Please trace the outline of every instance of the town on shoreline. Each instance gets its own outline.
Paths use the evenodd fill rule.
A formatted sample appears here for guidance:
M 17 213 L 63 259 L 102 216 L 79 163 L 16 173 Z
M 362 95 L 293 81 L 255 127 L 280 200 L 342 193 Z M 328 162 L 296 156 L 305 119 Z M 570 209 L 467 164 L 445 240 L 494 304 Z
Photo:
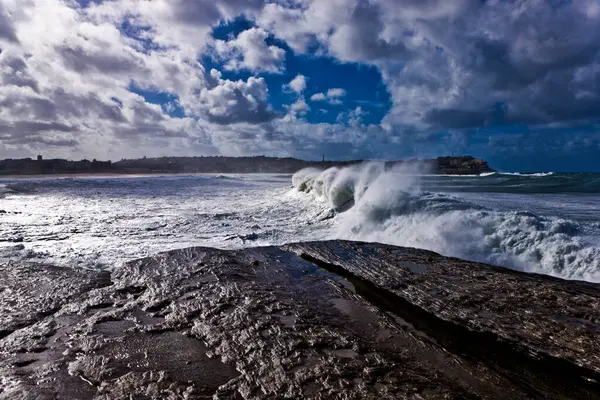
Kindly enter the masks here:
M 17 175 L 49 175 L 72 174 L 153 174 L 188 173 L 293 173 L 304 168 L 312 167 L 322 169 L 360 164 L 369 160 L 333 161 L 309 161 L 292 158 L 281 158 L 261 156 L 249 157 L 229 157 L 219 156 L 197 157 L 169 157 L 130 159 L 126 159 L 116 162 L 109 161 L 87 160 L 74 161 L 63 159 L 44 159 L 41 155 L 34 159 L 29 158 L 0 160 L 0 176 Z M 435 159 L 386 161 L 386 166 L 390 168 L 397 165 L 415 165 L 423 169 L 425 173 L 458 175 L 487 173 L 495 171 L 488 166 L 487 161 L 469 156 L 439 157 Z

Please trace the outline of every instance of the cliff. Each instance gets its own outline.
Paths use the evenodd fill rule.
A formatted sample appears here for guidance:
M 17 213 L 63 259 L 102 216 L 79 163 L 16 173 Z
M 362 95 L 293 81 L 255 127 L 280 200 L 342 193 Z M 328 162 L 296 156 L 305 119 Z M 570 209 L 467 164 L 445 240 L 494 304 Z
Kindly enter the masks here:
M 118 162 L 89 160 L 73 161 L 58 159 L 39 159 L 4 160 L 0 161 L 0 175 L 72 174 L 101 173 L 130 174 L 178 173 L 283 173 L 292 174 L 303 168 L 311 167 L 324 169 L 336 166 L 346 166 L 362 163 L 366 160 L 338 161 L 308 161 L 291 158 L 279 158 L 259 156 L 260 157 L 169 157 L 122 160 Z M 484 160 L 466 157 L 441 157 L 436 159 L 426 160 L 391 161 L 385 162 L 389 167 L 400 164 L 418 164 L 428 166 L 427 171 L 432 173 L 453 174 L 478 174 L 486 172 L 493 172 Z
M 330 241 L 231 251 L 197 248 L 172 251 L 129 263 L 112 273 L 14 263 L 0 267 L 0 398 L 89 398 L 110 399 L 133 398 L 213 398 L 232 399 L 329 398 L 360 399 L 437 398 L 473 399 L 600 398 L 600 286 L 521 272 L 441 256 L 432 252 L 376 244 Z

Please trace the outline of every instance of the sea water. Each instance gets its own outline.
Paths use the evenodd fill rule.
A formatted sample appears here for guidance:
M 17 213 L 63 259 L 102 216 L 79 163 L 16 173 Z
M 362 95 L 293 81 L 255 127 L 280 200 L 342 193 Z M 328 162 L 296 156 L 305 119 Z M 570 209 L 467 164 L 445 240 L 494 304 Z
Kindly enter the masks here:
M 230 249 L 310 240 L 345 239 L 379 242 L 428 249 L 449 256 L 490 263 L 510 268 L 568 278 L 600 282 L 600 174 L 571 174 L 549 173 L 530 174 L 500 173 L 477 176 L 431 176 L 418 169 L 387 169 L 379 162 L 352 167 L 300 171 L 293 176 L 268 174 L 242 175 L 210 175 L 50 177 L 21 179 L 0 179 L 0 262 L 25 261 L 49 263 L 77 268 L 116 269 L 126 261 L 172 249 L 193 246 L 206 246 Z

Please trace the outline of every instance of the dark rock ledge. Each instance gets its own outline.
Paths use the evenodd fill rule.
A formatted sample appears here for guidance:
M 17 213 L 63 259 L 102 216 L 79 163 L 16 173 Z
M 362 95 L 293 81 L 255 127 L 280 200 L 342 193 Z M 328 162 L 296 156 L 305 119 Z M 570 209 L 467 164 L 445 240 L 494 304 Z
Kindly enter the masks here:
M 431 252 L 374 244 L 333 241 L 231 251 L 197 248 L 174 251 L 132 262 L 112 274 L 17 263 L 0 266 L 0 398 L 13 399 L 176 399 L 180 398 L 261 399 L 290 398 L 389 399 L 453 398 L 457 399 L 600 398 L 600 286 L 522 273 L 441 256 Z

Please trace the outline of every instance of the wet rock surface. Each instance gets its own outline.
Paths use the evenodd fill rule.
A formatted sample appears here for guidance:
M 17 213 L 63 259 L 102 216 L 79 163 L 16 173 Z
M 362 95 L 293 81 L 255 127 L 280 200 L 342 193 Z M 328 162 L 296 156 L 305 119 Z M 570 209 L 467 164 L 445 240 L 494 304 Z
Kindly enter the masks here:
M 198 248 L 173 251 L 131 262 L 113 274 L 30 264 L 8 264 L 0 267 L 0 398 L 21 399 L 221 398 L 226 399 L 325 398 L 356 399 L 488 398 L 492 399 L 547 398 L 598 398 L 600 394 L 600 288 L 596 285 L 522 273 L 441 256 L 431 252 L 376 244 L 330 241 L 232 251 Z

